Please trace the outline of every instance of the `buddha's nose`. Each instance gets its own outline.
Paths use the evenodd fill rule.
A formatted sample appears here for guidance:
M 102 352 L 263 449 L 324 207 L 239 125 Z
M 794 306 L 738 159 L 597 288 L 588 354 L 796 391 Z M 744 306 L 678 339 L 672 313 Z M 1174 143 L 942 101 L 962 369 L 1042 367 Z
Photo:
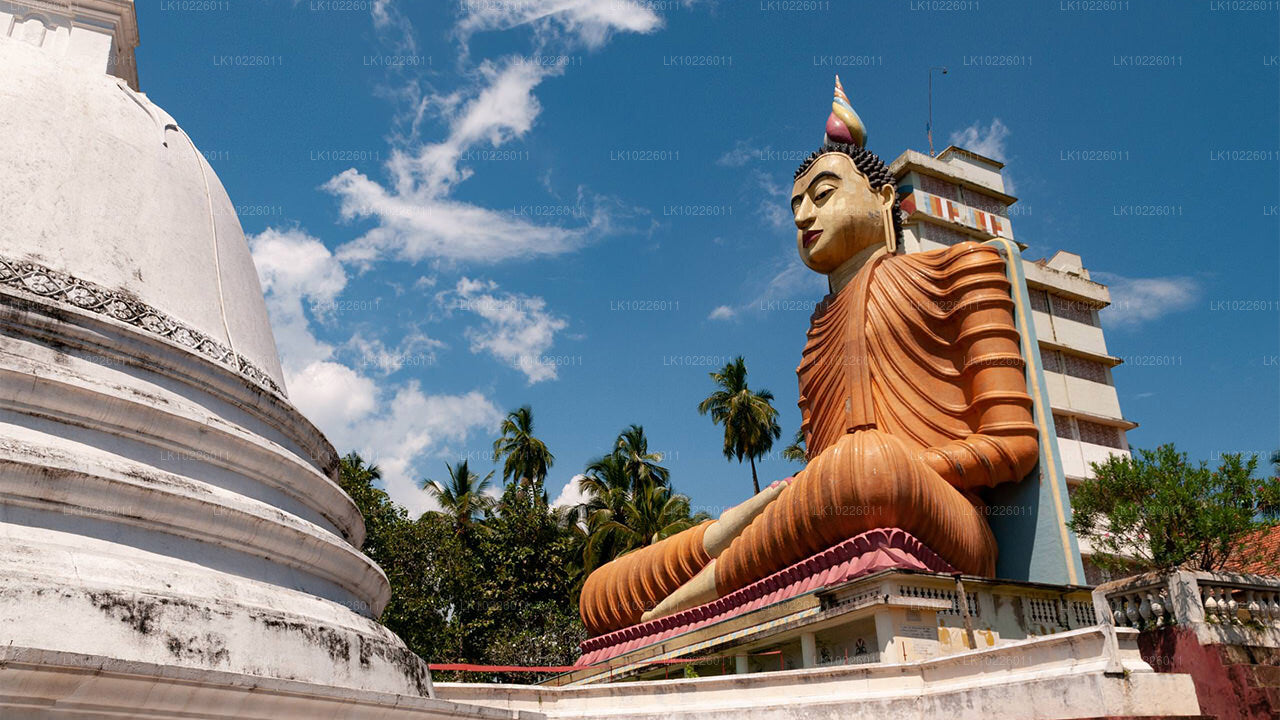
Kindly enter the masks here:
M 814 224 L 816 217 L 813 204 L 806 198 L 800 204 L 797 208 L 794 215 L 794 221 L 797 227 L 801 230 L 805 230 Z

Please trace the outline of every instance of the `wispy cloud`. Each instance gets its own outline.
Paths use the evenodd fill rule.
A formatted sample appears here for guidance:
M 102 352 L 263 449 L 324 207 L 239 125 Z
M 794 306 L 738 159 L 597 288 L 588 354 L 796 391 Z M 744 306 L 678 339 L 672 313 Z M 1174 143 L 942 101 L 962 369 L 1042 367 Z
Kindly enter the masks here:
M 724 305 L 716 307 L 707 318 L 711 320 L 739 320 L 766 312 L 785 311 L 806 312 L 828 292 L 826 277 L 806 267 L 788 243 L 786 252 L 779 254 L 771 265 L 767 266 L 767 274 L 748 280 L 744 288 L 744 294 L 747 299 L 736 305 Z
M 1007 161 L 1006 150 L 1006 141 L 1010 134 L 1009 128 L 998 118 L 994 118 L 988 126 L 983 126 L 980 121 L 976 121 L 971 125 L 950 135 L 950 144 L 958 146 L 984 156 L 1003 162 Z
M 650 33 L 662 25 L 659 17 L 640 3 L 627 0 L 519 0 L 515 2 L 462 3 L 455 31 L 461 43 L 460 70 L 465 83 L 449 92 L 435 91 L 422 74 L 402 76 L 402 87 L 389 91 L 404 104 L 396 120 L 385 183 L 352 168 L 327 181 L 323 189 L 337 197 L 344 220 L 374 220 L 375 227 L 339 249 L 339 259 L 366 267 L 385 258 L 413 262 L 430 259 L 483 264 L 564 253 L 579 249 L 588 239 L 617 231 L 607 200 L 580 191 L 590 201 L 553 214 L 569 220 L 560 223 L 458 200 L 451 193 L 475 172 L 464 160 L 467 151 L 479 146 L 496 148 L 524 138 L 533 128 L 542 109 L 535 92 L 545 79 L 565 73 L 564 64 L 531 62 L 517 54 L 469 65 L 467 42 L 474 33 L 533 27 L 536 50 L 561 52 L 579 46 L 596 49 L 617 32 Z M 393 0 L 377 0 L 371 10 L 376 31 L 390 48 L 404 52 L 416 51 L 411 25 Z M 447 128 L 442 139 L 428 142 L 420 140 L 425 119 L 436 119 Z
M 546 353 L 552 347 L 556 334 L 567 327 L 567 321 L 548 312 L 544 298 L 500 291 L 495 282 L 475 280 L 462 277 L 452 291 L 440 294 L 440 299 L 448 308 L 467 311 L 482 319 L 482 323 L 465 331 L 473 353 L 487 353 L 523 373 L 530 384 L 558 378 L 557 363 L 547 361 Z
M 384 376 L 390 375 L 405 369 L 419 368 L 433 365 L 436 361 L 438 352 L 446 347 L 446 342 L 430 337 L 427 333 L 418 330 L 410 330 L 395 346 L 389 346 L 379 337 L 366 337 L 362 332 L 356 332 L 342 347 L 356 358 L 356 365 Z
M 504 261 L 562 254 L 578 248 L 585 243 L 591 231 L 592 222 L 576 227 L 563 227 L 533 222 L 518 214 L 518 209 L 496 210 L 461 201 L 415 193 L 405 194 L 390 190 L 351 168 L 328 182 L 325 188 L 340 198 L 340 212 L 345 219 L 374 219 L 378 225 L 359 238 L 340 247 L 337 255 L 342 261 L 366 267 L 378 261 L 392 259 L 414 262 L 433 259 L 486 264 Z M 591 221 L 602 224 L 610 221 L 605 210 L 593 210 Z
M 626 0 L 516 0 L 508 2 L 485 2 L 463 3 L 464 12 L 457 26 L 457 33 L 465 46 L 472 34 L 484 31 L 507 30 L 520 26 L 532 26 L 544 44 L 556 39 L 564 41 L 564 36 L 591 49 L 600 48 L 617 32 L 649 33 L 662 26 L 661 18 L 643 3 Z
M 1144 278 L 1134 278 L 1103 272 L 1093 272 L 1092 276 L 1109 286 L 1112 304 L 1099 314 L 1103 323 L 1120 328 L 1132 328 L 1187 309 L 1194 305 L 1201 293 L 1201 286 L 1195 278 L 1184 276 L 1175 276 Z
M 708 319 L 713 320 L 730 320 L 736 317 L 737 311 L 731 307 L 724 304 L 713 309 L 708 315 Z
M 716 160 L 716 165 L 746 171 L 738 174 L 742 177 L 741 191 L 747 203 L 769 227 L 780 229 L 790 226 L 793 219 L 789 206 L 789 195 L 792 183 L 784 176 L 760 167 L 765 161 L 793 157 L 799 154 L 793 151 L 780 152 L 767 145 L 760 146 L 749 140 L 739 140 Z
M 725 167 L 737 168 L 744 167 L 760 157 L 761 151 L 754 143 L 739 138 L 735 143 L 734 147 L 726 151 L 716 160 L 716 164 Z
M 562 73 L 563 67 L 525 62 L 519 57 L 509 57 L 497 62 L 484 61 L 473 74 L 473 85 L 448 96 L 433 96 L 434 104 L 450 128 L 443 141 L 394 150 L 387 165 L 398 193 L 405 194 L 419 193 L 435 197 L 447 194 L 455 184 L 470 176 L 471 170 L 458 167 L 463 152 L 481 143 L 496 147 L 522 137 L 531 129 L 542 108 L 532 92 L 546 77 Z
M 742 178 L 742 190 L 770 235 L 778 237 L 780 252 L 744 283 L 743 294 L 746 298 L 742 303 L 717 306 L 707 317 L 711 320 L 737 320 L 781 308 L 805 308 L 811 300 L 815 302 L 827 293 L 827 283 L 823 276 L 808 269 L 799 259 L 794 248 L 794 218 L 789 206 L 789 197 L 792 187 L 789 174 L 778 174 L 772 166 L 767 170 L 763 165 L 780 160 L 794 160 L 797 166 L 809 155 L 809 150 L 775 150 L 771 145 L 760 145 L 750 140 L 739 140 L 716 160 L 718 165 L 735 169 Z

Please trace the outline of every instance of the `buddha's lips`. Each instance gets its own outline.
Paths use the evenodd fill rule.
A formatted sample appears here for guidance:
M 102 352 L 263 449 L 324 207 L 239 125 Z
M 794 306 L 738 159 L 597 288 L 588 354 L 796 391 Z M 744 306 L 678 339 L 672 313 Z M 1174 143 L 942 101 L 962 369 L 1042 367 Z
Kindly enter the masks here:
M 822 234 L 822 230 L 811 230 L 805 232 L 802 237 L 803 246 L 807 248 L 813 245 Z

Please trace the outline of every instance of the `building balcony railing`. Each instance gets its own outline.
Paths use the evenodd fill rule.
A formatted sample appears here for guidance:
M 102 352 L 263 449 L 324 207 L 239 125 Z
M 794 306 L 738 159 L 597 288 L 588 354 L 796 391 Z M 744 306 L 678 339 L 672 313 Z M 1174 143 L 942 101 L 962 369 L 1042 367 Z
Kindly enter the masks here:
M 1246 638 L 1249 644 L 1280 648 L 1280 577 L 1177 570 L 1163 573 L 1150 573 L 1099 585 L 1094 591 L 1094 605 L 1102 623 L 1142 630 L 1179 626 L 1192 630 L 1204 643 L 1239 642 Z

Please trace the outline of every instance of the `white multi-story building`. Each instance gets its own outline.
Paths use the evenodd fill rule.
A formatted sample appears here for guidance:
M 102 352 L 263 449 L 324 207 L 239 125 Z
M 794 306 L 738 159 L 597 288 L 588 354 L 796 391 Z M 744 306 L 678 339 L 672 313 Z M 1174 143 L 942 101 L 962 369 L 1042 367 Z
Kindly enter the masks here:
M 1077 254 L 1060 250 L 1047 259 L 1023 262 L 1064 474 L 1071 489 L 1091 477 L 1090 463 L 1103 461 L 1112 454 L 1129 454 L 1126 431 L 1138 425 L 1123 418 L 1111 370 L 1123 361 L 1107 352 L 1104 334 L 1099 322 L 1099 312 L 1111 303 L 1107 286 L 1092 280 Z M 1020 214 L 1013 206 L 1018 199 L 1006 192 L 1002 175 L 1003 163 L 951 145 L 935 158 L 909 149 L 890 163 L 907 216 L 903 226 L 906 252 L 932 250 L 968 240 L 983 241 L 1002 236 L 1025 248 L 1013 235 L 1011 217 Z M 1081 541 L 1088 581 L 1097 583 L 1104 578 L 1089 561 L 1090 549 Z

